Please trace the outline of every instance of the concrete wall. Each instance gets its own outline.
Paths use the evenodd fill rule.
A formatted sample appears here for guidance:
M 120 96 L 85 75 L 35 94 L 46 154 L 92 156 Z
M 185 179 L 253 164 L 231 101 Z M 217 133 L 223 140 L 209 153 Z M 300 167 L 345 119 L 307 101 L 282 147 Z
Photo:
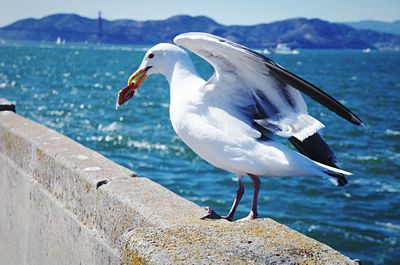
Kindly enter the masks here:
M 0 264 L 186 264 L 209 264 L 295 263 L 308 264 L 357 264 L 355 262 L 329 247 L 290 229 L 268 218 L 251 221 L 229 223 L 224 220 L 200 220 L 206 214 L 205 210 L 155 183 L 109 160 L 97 153 L 56 132 L 9 111 L 1 111 L 0 119 Z

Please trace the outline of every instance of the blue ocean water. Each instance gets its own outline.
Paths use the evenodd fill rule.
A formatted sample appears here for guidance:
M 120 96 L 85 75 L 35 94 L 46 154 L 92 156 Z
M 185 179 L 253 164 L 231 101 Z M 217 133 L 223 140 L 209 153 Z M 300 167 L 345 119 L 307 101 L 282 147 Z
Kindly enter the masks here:
M 259 216 L 272 218 L 329 245 L 351 257 L 360 259 L 366 264 L 399 264 L 400 260 L 400 95 L 400 52 L 376 51 L 366 54 L 360 51 L 304 50 L 298 55 L 269 55 L 270 58 L 320 87 L 343 103 L 363 119 L 367 127 L 356 127 L 308 99 L 310 113 L 325 124 L 324 137 L 334 150 L 344 169 L 355 173 L 349 179 L 350 184 L 342 188 L 336 188 L 324 179 L 299 177 L 295 178 L 262 179 L 259 207 Z M 115 107 L 116 92 L 125 85 L 128 77 L 139 65 L 146 49 L 142 47 L 72 45 L 59 46 L 43 43 L 0 43 L 0 96 L 16 102 L 18 113 L 52 128 L 101 153 L 113 160 L 161 184 L 171 190 L 200 205 L 213 207 L 219 213 L 226 213 L 230 208 L 237 185 L 232 175 L 207 164 L 198 157 L 180 141 L 173 131 L 169 121 L 169 91 L 167 81 L 162 76 L 152 76 L 147 79 L 133 99 L 116 112 Z M 246 191 L 236 217 L 245 217 L 249 210 L 252 192 L 251 182 L 245 178 Z M 197 56 L 192 57 L 201 74 L 206 78 L 212 74 L 212 68 Z

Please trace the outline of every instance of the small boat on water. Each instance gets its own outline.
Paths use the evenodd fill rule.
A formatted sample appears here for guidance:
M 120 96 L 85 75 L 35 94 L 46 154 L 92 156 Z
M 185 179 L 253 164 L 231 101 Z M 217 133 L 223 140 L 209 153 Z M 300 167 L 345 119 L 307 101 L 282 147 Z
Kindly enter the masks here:
M 278 43 L 274 50 L 273 51 L 274 53 L 279 54 L 299 54 L 299 50 L 292 50 L 287 44 L 283 43 Z
M 371 51 L 371 49 L 370 48 L 366 48 L 361 51 L 364 53 L 370 53 Z
M 56 45 L 62 45 L 66 44 L 66 40 L 64 39 L 60 39 L 62 38 L 58 36 L 56 40 Z

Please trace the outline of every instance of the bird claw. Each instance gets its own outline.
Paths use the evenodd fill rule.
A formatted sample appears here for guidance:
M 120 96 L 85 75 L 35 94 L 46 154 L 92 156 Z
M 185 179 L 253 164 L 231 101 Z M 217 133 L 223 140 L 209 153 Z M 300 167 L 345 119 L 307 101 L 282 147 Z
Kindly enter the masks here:
M 227 215 L 228 216 L 222 216 L 215 212 L 212 208 L 207 206 L 208 207 L 204 207 L 207 211 L 207 215 L 201 218 L 202 220 L 209 219 L 224 219 L 231 222 L 233 221 L 231 217 Z
M 210 207 L 206 206 L 208 207 L 204 207 L 207 211 L 207 215 L 203 217 L 199 218 L 203 220 L 208 219 L 220 219 L 224 218 L 222 217 L 218 214 Z

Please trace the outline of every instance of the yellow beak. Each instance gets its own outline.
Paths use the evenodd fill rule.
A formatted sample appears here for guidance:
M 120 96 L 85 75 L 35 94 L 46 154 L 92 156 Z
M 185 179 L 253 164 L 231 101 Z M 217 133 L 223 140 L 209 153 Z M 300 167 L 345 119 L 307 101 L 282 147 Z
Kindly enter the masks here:
M 134 87 L 136 90 L 147 77 L 146 73 L 150 67 L 146 67 L 145 69 L 141 69 L 137 71 L 130 76 L 128 80 L 128 85 L 129 85 L 134 82 Z M 135 83 L 134 81 L 137 79 L 137 80 Z

